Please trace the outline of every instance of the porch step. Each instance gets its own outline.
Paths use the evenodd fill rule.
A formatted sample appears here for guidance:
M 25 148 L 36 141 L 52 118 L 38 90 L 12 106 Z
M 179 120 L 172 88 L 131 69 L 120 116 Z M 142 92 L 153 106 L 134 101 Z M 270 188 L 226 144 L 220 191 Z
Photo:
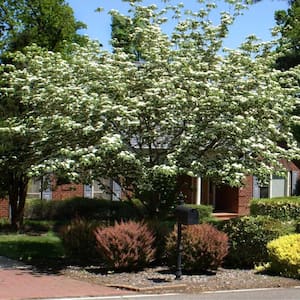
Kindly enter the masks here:
M 213 216 L 214 217 L 220 220 L 227 220 L 238 217 L 239 215 L 237 213 L 223 212 L 216 212 L 212 214 Z

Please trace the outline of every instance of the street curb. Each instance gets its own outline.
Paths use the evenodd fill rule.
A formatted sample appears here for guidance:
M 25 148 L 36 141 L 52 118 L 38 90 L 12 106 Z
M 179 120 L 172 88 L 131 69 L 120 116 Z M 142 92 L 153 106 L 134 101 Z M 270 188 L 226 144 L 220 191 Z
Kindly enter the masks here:
M 185 288 L 188 286 L 185 284 L 167 285 L 156 286 L 144 287 L 138 287 L 130 285 L 122 285 L 114 284 L 105 285 L 108 287 L 123 289 L 131 291 L 140 292 L 152 292 L 150 291 L 156 292 L 154 291 L 168 290 L 172 289 L 173 290 Z

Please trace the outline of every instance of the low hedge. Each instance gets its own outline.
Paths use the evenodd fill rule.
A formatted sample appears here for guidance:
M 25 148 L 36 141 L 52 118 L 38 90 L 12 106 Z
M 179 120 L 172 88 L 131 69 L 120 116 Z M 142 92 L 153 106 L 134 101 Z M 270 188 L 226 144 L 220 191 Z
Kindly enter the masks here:
M 269 255 L 270 261 L 270 270 L 276 274 L 294 278 L 300 279 L 300 234 L 292 234 L 290 235 L 283 236 L 268 243 L 267 247 Z
M 199 223 L 205 223 L 217 220 L 212 216 L 213 211 L 213 207 L 210 205 L 201 205 L 187 204 L 188 207 L 192 208 L 197 210 L 199 214 Z
M 113 201 L 101 199 L 94 199 L 77 197 L 72 199 L 51 201 L 36 199 L 28 199 L 26 202 L 24 218 L 32 220 L 47 220 L 64 221 L 71 220 L 75 218 L 84 218 L 102 220 L 110 221 L 112 222 L 124 220 L 139 219 L 142 215 L 140 206 L 136 202 L 122 201 Z
M 300 214 L 300 197 L 286 197 L 284 198 L 260 199 L 256 199 L 251 201 L 250 206 L 250 214 L 254 216 L 261 215 L 271 216 L 276 219 L 283 220 L 291 220 L 299 218 Z

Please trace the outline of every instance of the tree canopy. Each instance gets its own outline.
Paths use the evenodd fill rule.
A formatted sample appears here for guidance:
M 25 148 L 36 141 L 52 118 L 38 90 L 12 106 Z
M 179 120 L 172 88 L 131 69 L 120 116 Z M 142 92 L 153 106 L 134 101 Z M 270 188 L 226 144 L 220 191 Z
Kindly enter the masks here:
M 254 37 L 250 37 L 236 50 L 222 49 L 222 41 L 228 31 L 228 27 L 233 21 L 233 17 L 225 12 L 220 15 L 220 24 L 213 24 L 208 17 L 214 6 L 206 3 L 196 12 L 189 12 L 181 19 L 182 7 L 170 7 L 178 21 L 171 36 L 164 34 L 161 25 L 168 20 L 155 6 L 140 6 L 132 1 L 131 6 L 134 17 L 139 20 L 133 28 L 133 36 L 138 34 L 137 45 L 144 55 L 142 61 L 136 63 L 135 54 L 119 46 L 113 53 L 99 51 L 99 46 L 92 43 L 85 47 L 76 46 L 68 60 L 60 54 L 29 47 L 26 52 L 13 54 L 14 66 L 4 66 L 2 76 L 1 103 L 18 96 L 25 112 L 21 117 L 7 116 L 2 122 L 0 131 L 8 136 L 28 136 L 30 157 L 37 157 L 35 161 L 22 157 L 19 150 L 14 156 L 9 152 L 1 157 L 1 166 L 6 166 L 10 159 L 17 161 L 23 158 L 26 162 L 26 174 L 34 176 L 46 173 L 67 173 L 72 180 L 88 181 L 105 177 L 119 179 L 124 189 L 133 188 L 153 213 L 159 211 L 165 202 L 168 192 L 163 182 L 167 182 L 171 188 L 177 175 L 184 174 L 213 178 L 216 182 L 226 182 L 233 186 L 241 185 L 246 175 L 253 174 L 263 179 L 281 171 L 280 159 L 292 159 L 298 155 L 299 151 L 291 133 L 292 118 L 291 114 L 297 101 L 299 68 L 292 68 L 286 71 L 273 69 L 278 55 L 272 49 L 273 43 L 258 43 Z
M 280 31 L 282 40 L 281 41 L 281 47 L 288 47 L 284 49 L 283 56 L 278 59 L 278 67 L 282 69 L 286 69 L 300 64 L 300 0 L 291 1 L 290 7 L 287 11 L 281 10 L 276 12 L 275 17 L 278 26 Z
M 183 174 L 212 178 L 217 182 L 226 182 L 233 186 L 241 185 L 246 175 L 254 174 L 263 180 L 281 170 L 280 159 L 291 159 L 300 154 L 291 134 L 292 116 L 299 91 L 299 67 L 276 71 L 274 66 L 279 54 L 273 51 L 273 43 L 258 43 L 254 37 L 250 37 L 236 50 L 223 49 L 221 44 L 235 18 L 228 13 L 221 13 L 219 23 L 212 23 L 209 17 L 215 6 L 204 2 L 197 12 L 185 12 L 181 5 L 161 11 L 154 6 L 141 6 L 131 0 L 132 14 L 124 17 L 132 26 L 131 33 L 135 46 L 142 54 L 142 58 L 137 62 L 135 53 L 119 45 L 113 53 L 99 50 L 99 45 L 91 42 L 84 46 L 76 45 L 69 46 L 69 56 L 36 46 L 21 48 L 22 52 L 7 52 L 8 58 L 1 66 L 0 96 L 1 106 L 0 132 L 2 143 L 0 150 L 1 185 L 8 190 L 13 208 L 17 213 L 14 222 L 21 218 L 29 177 L 47 174 L 66 174 L 74 181 L 89 182 L 93 179 L 107 177 L 119 180 L 124 190 L 133 188 L 153 214 L 170 204 L 168 196 L 174 187 L 177 176 Z M 161 28 L 171 11 L 176 19 L 173 33 L 167 36 Z M 238 13 L 241 3 L 236 3 L 234 14 Z
M 6 77 L 7 72 L 18 69 L 26 72 L 27 66 L 25 61 L 17 61 L 14 57 L 15 51 L 26 51 L 25 48 L 34 44 L 49 51 L 61 51 L 67 53 L 71 44 L 75 42 L 83 44 L 87 42 L 86 38 L 77 34 L 77 30 L 85 25 L 75 20 L 72 9 L 62 0 L 2 0 L 0 4 L 0 51 L 1 55 L 0 80 L 1 89 L 0 98 L 0 124 L 1 128 L 0 167 L 1 178 L 0 183 L 0 193 L 8 197 L 11 209 L 11 221 L 16 229 L 22 221 L 25 200 L 29 178 L 29 172 L 32 165 L 40 163 L 44 159 L 56 152 L 55 145 L 48 144 L 43 152 L 33 145 L 42 138 L 38 132 L 27 126 L 35 104 L 34 98 L 28 106 L 23 100 L 25 88 L 24 81 L 24 74 L 19 74 L 18 88 L 11 86 L 11 78 Z M 34 90 L 35 86 L 29 84 L 29 90 Z M 18 130 L 11 129 L 18 128 Z
M 64 47 L 66 42 L 75 42 L 80 43 L 84 42 L 84 37 L 76 33 L 79 29 L 85 28 L 84 24 L 75 20 L 72 8 L 62 0 L 0 0 L 0 44 L 1 50 L 16 51 L 35 43 L 41 47 L 54 51 L 61 51 Z
M 287 70 L 293 67 L 300 65 L 300 0 L 294 0 L 290 2 L 290 8 L 286 11 L 281 10 L 276 12 L 275 17 L 278 27 L 279 31 L 281 35 L 280 44 L 277 50 L 281 54 L 278 58 L 276 62 L 276 67 L 283 70 Z M 293 131 L 294 135 L 298 142 L 300 142 L 300 124 L 293 126 Z M 295 116 L 300 116 L 300 105 L 297 105 L 294 111 Z M 299 83 L 300 86 L 300 80 Z

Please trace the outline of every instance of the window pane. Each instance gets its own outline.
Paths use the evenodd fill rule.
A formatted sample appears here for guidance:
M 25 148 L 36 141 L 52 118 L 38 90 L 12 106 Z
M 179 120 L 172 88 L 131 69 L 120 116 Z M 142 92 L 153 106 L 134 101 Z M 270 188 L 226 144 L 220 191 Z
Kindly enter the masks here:
M 260 187 L 260 198 L 269 198 L 269 187 L 267 186 L 263 186 L 265 187 Z
M 272 179 L 272 197 L 280 197 L 285 196 L 286 190 L 286 182 L 285 178 L 280 177 L 276 176 L 273 176 Z

